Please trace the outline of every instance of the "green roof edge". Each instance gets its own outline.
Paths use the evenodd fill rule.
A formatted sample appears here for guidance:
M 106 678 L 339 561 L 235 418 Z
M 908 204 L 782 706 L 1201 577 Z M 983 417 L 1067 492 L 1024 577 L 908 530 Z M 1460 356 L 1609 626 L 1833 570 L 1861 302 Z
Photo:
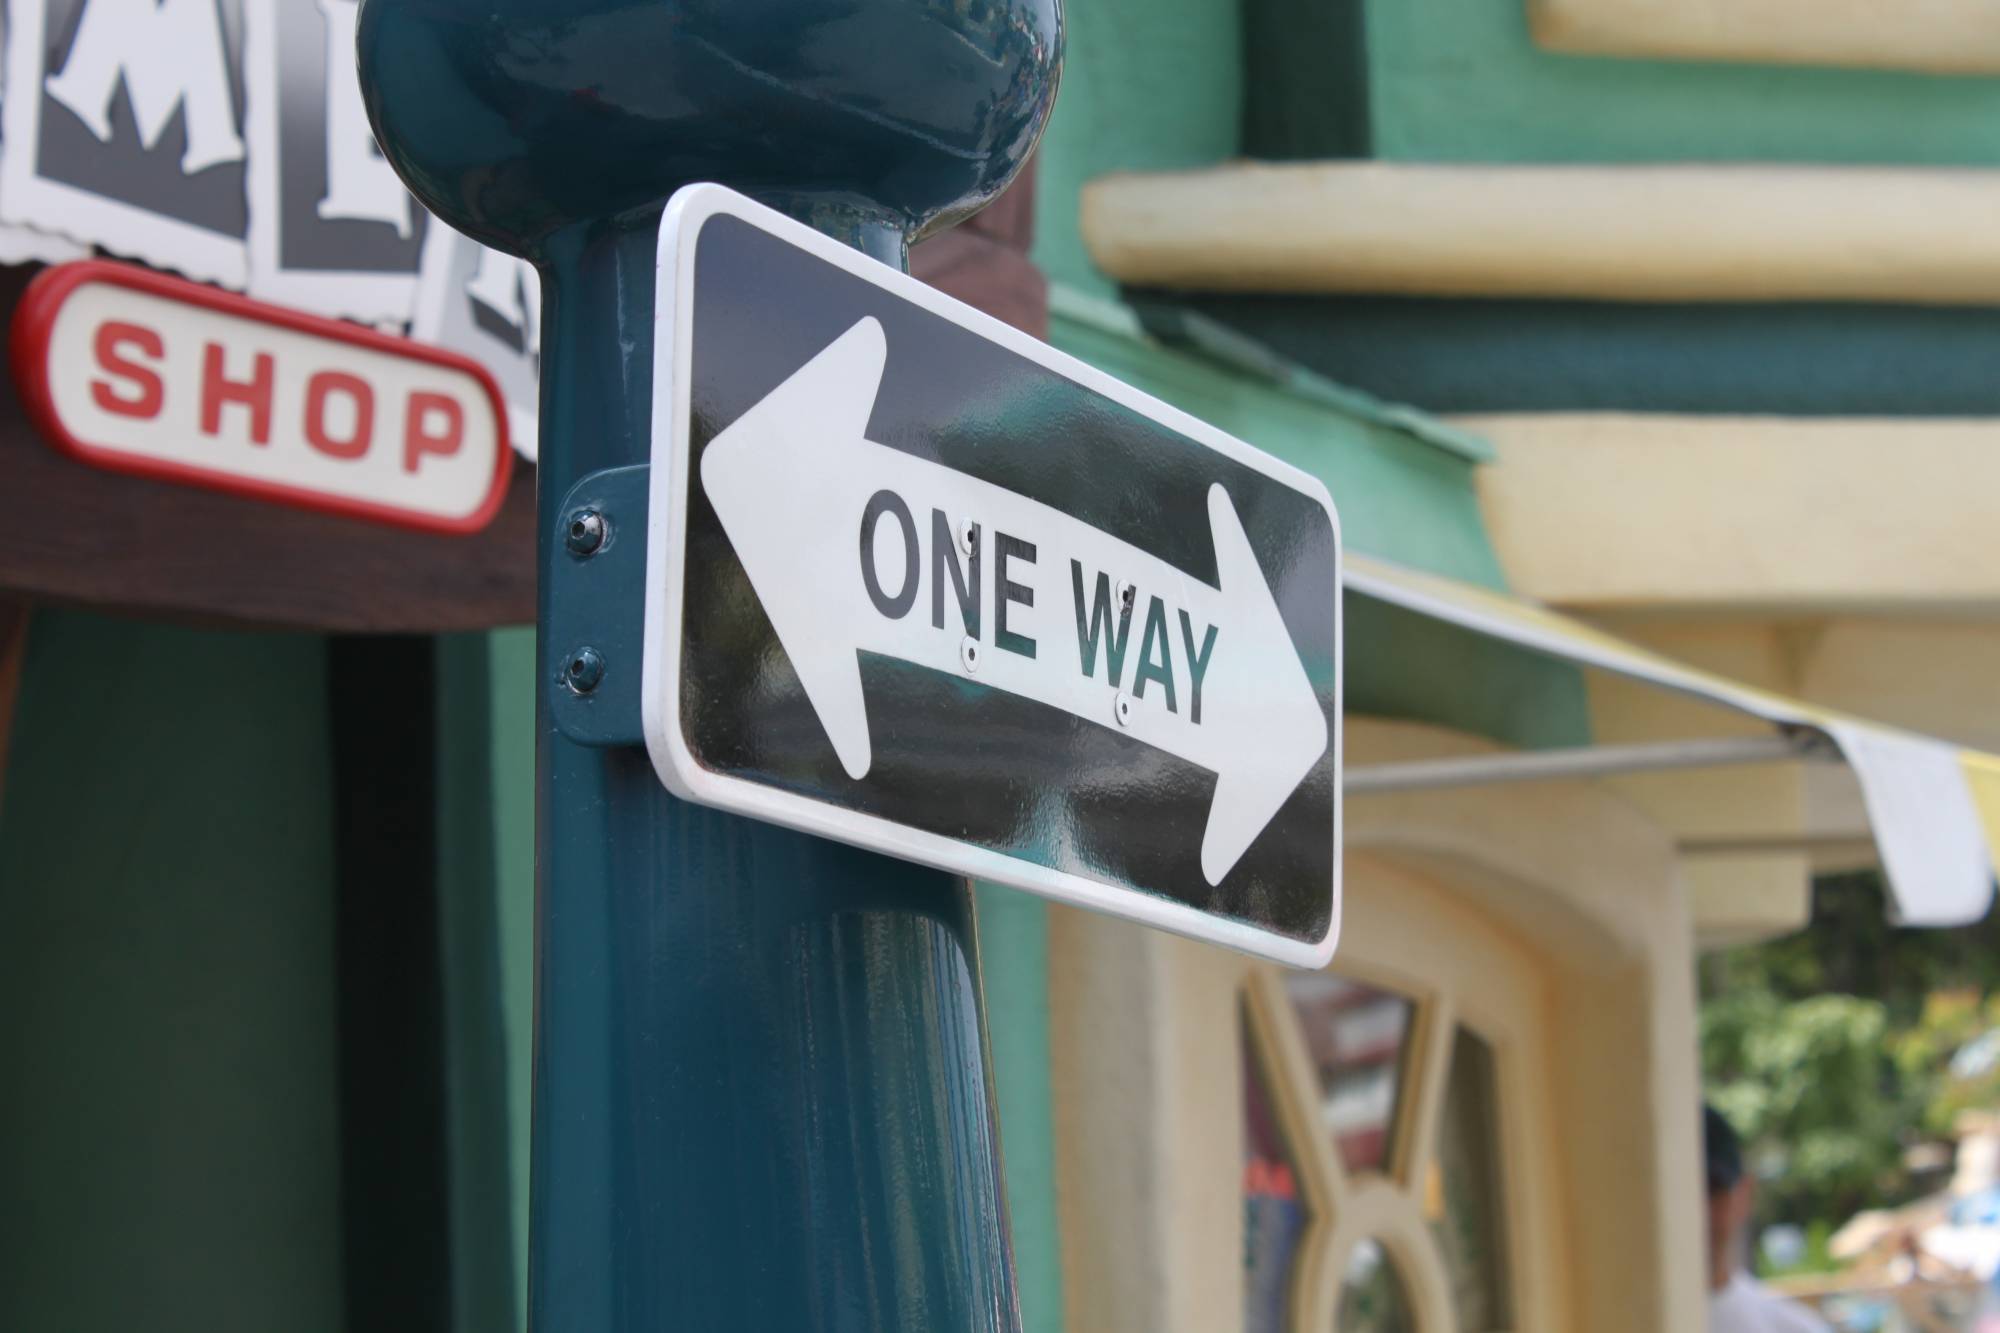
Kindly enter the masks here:
M 1092 294 L 1059 282 L 1050 282 L 1049 297 L 1050 318 L 1077 323 L 1111 335 L 1136 341 L 1161 343 L 1198 356 L 1283 392 L 1399 433 L 1475 465 L 1491 462 L 1496 456 L 1493 446 L 1482 438 L 1413 407 L 1383 401 L 1314 372 L 1255 339 L 1209 317 L 1157 301 L 1138 306 Z

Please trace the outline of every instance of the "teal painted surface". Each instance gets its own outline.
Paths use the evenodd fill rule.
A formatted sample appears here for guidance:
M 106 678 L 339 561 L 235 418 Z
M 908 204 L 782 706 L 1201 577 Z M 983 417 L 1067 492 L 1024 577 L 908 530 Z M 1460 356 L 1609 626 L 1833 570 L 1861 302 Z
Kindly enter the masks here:
M 453 1320 L 458 1333 L 487 1333 L 524 1326 L 530 1016 L 518 1012 L 531 993 L 531 960 L 521 963 L 519 934 L 532 932 L 532 701 L 521 693 L 510 711 L 500 697 L 507 685 L 500 634 L 443 636 L 437 644 L 440 922 L 443 954 L 452 1204 Z M 521 719 L 525 704 L 525 725 L 496 726 L 504 711 Z M 510 829 L 526 805 L 526 834 Z
M 1246 82 L 1243 148 L 1246 157 L 1280 160 L 1367 156 L 1370 148 L 1368 61 L 1365 0 L 1242 0 L 1245 66 L 1257 74 Z
M 1421 722 L 1461 731 L 1520 748 L 1587 746 L 1592 738 L 1582 672 L 1571 666 L 1430 618 L 1350 593 L 1345 600 L 1347 714 Z
M 534 925 L 535 896 L 534 883 L 535 646 L 532 628 L 499 630 L 485 637 L 489 674 L 490 774 L 496 900 L 498 904 L 502 1013 L 507 1054 L 507 1093 L 511 1203 L 516 1264 L 517 1308 L 525 1322 L 526 1300 L 533 1033 Z
M 324 642 L 314 637 L 206 632 L 129 623 L 67 610 L 34 617 L 0 816 L 0 1125 L 0 1328 L 13 1333 L 270 1333 L 337 1333 L 343 1323 L 333 913 L 333 805 Z
M 1381 158 L 1452 161 L 1550 161 L 1770 160 L 1983 165 L 2000 161 L 2000 80 L 1885 72 L 1613 59 L 1550 54 L 1529 39 L 1524 0 L 1369 0 L 1367 19 L 1374 153 Z
M 1845 303 L 1672 303 L 1375 297 L 1186 295 L 1175 300 L 1345 384 L 1442 413 L 1590 411 L 1845 417 L 1992 417 L 2000 414 L 2000 309 Z
M 1461 460 L 1474 463 L 1492 462 L 1498 455 L 1489 441 L 1446 421 L 1327 377 L 1262 338 L 1263 329 L 1249 322 L 1230 323 L 1210 317 L 1188 304 L 1188 298 L 1134 297 L 1133 309 L 1143 330 L 1168 345 L 1242 375 L 1268 391 L 1311 402 L 1362 423 L 1382 427 L 1440 449 Z M 1109 326 L 1121 332 L 1130 328 L 1130 318 L 1113 320 Z
M 1082 241 L 1077 212 L 1079 190 L 1087 180 L 1110 171 L 1170 169 L 1211 164 L 1238 153 L 1242 120 L 1241 29 L 1236 5 L 1206 0 L 1074 0 L 1066 7 L 1067 49 L 1062 88 L 1038 153 L 1034 259 L 1051 279 L 1105 295 L 1114 289 L 1089 260 Z
M 551 642 L 553 583 L 544 576 L 538 616 L 536 1039 L 529 1270 L 530 1324 L 567 1330 L 699 1327 L 1018 1328 L 967 887 L 944 876 L 670 800 L 641 754 L 588 748 L 551 729 L 547 694 L 574 645 Z M 379 141 L 399 173 L 432 211 L 479 239 L 536 260 L 545 288 L 537 542 L 541 569 L 560 559 L 564 496 L 589 473 L 645 461 L 651 422 L 655 233 L 659 207 L 678 185 L 711 178 L 743 187 L 892 264 L 924 223 L 985 203 L 1021 165 L 1053 95 L 1061 40 L 1055 1 L 848 0 L 839 6 L 714 6 L 610 0 L 375 0 L 362 11 L 358 50 L 362 92 Z M 630 615 L 582 579 L 566 603 L 595 615 Z
M 1062 1333 L 1062 1277 L 1055 1191 L 1055 1165 L 1049 1073 L 1046 908 L 1040 900 L 1014 890 L 980 885 L 976 901 L 987 1019 L 991 1044 L 1020 1302 L 1025 1333 Z M 491 803 L 492 890 L 498 911 L 503 1016 L 506 1034 L 512 1230 L 516 1248 L 517 1310 L 525 1311 L 534 947 L 533 922 L 534 643 L 532 630 L 521 628 L 468 637 L 484 657 L 483 696 L 490 729 L 485 751 Z
M 1060 1333 L 1063 1328 L 1062 1271 L 1056 1195 L 1054 1130 L 1050 1070 L 1047 930 L 1047 904 L 1031 895 L 1005 887 L 979 884 L 975 895 L 984 995 L 1003 1152 L 1003 1171 L 1008 1203 L 1023 1333 Z

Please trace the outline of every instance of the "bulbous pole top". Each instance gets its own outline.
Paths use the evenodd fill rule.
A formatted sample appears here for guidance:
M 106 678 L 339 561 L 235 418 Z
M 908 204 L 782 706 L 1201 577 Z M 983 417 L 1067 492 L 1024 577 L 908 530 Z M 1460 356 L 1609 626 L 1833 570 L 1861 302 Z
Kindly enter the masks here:
M 654 206 L 689 181 L 715 180 L 799 214 L 822 210 L 891 226 L 911 239 L 976 210 L 1000 192 L 1030 154 L 1054 101 L 1063 44 L 1060 0 L 364 0 L 359 23 L 359 72 L 368 114 L 385 153 L 418 199 L 452 226 L 495 248 L 534 258 L 551 235 L 571 225 Z

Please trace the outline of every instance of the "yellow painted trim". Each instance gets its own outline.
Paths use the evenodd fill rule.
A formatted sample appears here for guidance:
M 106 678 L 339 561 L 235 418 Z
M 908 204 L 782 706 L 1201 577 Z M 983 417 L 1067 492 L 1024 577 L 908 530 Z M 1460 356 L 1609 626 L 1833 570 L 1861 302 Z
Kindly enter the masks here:
M 1975 169 L 1775 165 L 1471 165 L 1356 162 L 1229 165 L 1174 173 L 1112 175 L 1093 181 L 1082 192 L 1082 231 L 1093 258 L 1106 273 L 1127 283 L 1204 290 L 1713 301 L 1844 300 L 1986 305 L 2000 303 L 2000 229 L 1966 222 L 2000 215 L 2000 173 Z
M 1213 1333 L 1238 1326 L 1244 1302 L 1242 1256 L 1241 990 L 1247 958 L 1076 908 L 1052 907 L 1050 913 L 1051 1072 L 1057 1155 L 1058 1218 L 1063 1258 L 1066 1327 L 1098 1333 Z
M 1988 848 L 1996 863 L 2000 865 L 2000 757 L 1968 750 L 1960 755 L 1960 763 L 1981 821 Z
M 1987 419 L 1734 417 L 1644 413 L 1519 413 L 1457 418 L 1496 445 L 1497 460 L 1474 478 L 1487 526 L 1512 588 L 1542 602 L 1599 609 L 1718 608 L 1792 615 L 1845 610 L 1991 612 L 2000 606 L 2000 561 L 1993 557 L 1994 533 L 2000 530 L 2000 421 Z
M 1892 3 L 1829 4 L 1823 0 L 1530 0 L 1527 8 L 1534 40 L 1546 49 L 1573 53 L 1677 59 L 1881 68 L 1960 73 L 2000 71 L 2000 0 L 1896 0 Z

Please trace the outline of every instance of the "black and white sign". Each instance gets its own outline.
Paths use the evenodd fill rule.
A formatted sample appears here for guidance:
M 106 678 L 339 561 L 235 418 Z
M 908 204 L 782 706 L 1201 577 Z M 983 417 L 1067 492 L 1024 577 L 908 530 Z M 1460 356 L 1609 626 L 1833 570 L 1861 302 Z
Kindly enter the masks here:
M 705 184 L 677 194 L 662 222 L 643 701 L 647 745 L 663 781 L 681 796 L 1305 966 L 1330 956 L 1338 926 L 1340 614 L 1339 537 L 1332 501 L 1319 481 L 731 191 Z
M 359 0 L 248 0 L 246 54 L 248 97 L 249 289 L 251 296 L 363 321 L 404 323 L 411 315 L 426 211 L 409 195 L 377 146 L 360 96 L 355 61 Z
M 8 30 L 4 136 L 6 151 L 0 158 L 0 219 L 66 236 L 240 290 L 247 279 L 242 5 L 239 0 L 7 0 Z

